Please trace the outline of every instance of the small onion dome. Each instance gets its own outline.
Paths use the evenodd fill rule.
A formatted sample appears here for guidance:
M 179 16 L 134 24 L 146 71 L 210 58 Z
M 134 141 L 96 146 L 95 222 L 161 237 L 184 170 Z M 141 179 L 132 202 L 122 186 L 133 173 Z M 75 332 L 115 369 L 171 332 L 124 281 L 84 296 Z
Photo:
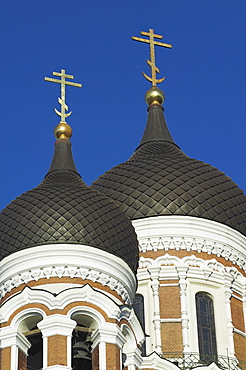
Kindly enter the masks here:
M 67 139 L 58 139 L 55 144 L 55 150 L 53 160 L 48 173 L 39 186 L 23 194 L 10 203 L 2 212 L 0 219 L 1 240 L 0 259 L 21 250 L 40 245 L 65 243 L 70 244 L 78 244 L 90 246 L 106 251 L 124 260 L 135 273 L 137 268 L 138 260 L 138 245 L 136 235 L 130 221 L 117 205 L 104 195 L 90 188 L 83 182 L 74 165 L 71 150 L 71 142 Z
M 166 124 L 161 103 L 151 98 L 155 94 L 147 93 L 148 103 L 148 118 L 145 130 L 140 144 L 129 160 L 111 169 L 94 181 L 90 188 L 100 191 L 114 200 L 128 216 L 132 220 L 148 217 L 163 215 L 177 215 L 192 216 L 216 221 L 234 228 L 246 236 L 246 197 L 242 190 L 226 175 L 210 165 L 188 157 L 175 143 Z

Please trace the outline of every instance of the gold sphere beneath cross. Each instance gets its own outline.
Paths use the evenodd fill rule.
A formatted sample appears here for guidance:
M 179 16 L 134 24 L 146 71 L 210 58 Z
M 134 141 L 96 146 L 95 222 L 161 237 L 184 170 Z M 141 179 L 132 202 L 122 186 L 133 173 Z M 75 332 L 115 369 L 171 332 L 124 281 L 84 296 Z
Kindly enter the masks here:
M 165 96 L 162 90 L 155 86 L 153 86 L 146 92 L 145 96 L 145 100 L 148 105 L 157 104 L 161 105 L 164 103 L 165 97 Z
M 61 122 L 55 127 L 54 131 L 54 135 L 56 138 L 57 139 L 70 139 L 72 135 L 72 128 L 65 122 Z

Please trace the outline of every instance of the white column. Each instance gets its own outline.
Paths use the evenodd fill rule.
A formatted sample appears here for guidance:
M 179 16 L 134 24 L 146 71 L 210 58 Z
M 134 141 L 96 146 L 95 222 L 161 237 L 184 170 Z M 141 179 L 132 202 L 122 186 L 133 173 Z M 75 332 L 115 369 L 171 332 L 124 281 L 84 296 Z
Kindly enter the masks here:
M 150 274 L 151 282 L 151 286 L 153 294 L 153 300 L 154 310 L 153 314 L 154 318 L 153 321 L 154 325 L 155 337 L 155 350 L 158 354 L 162 352 L 161 337 L 161 324 L 160 311 L 159 290 L 159 275 L 160 267 L 150 267 L 149 266 L 148 271 Z
M 11 348 L 11 370 L 17 370 L 18 368 L 18 349 L 17 345 L 12 345 Z
M 23 351 L 26 355 L 28 350 L 31 346 L 29 342 L 25 336 L 21 334 L 19 334 L 16 330 L 11 327 L 5 327 L 1 329 L 0 334 L 1 349 L 9 347 L 11 347 L 11 365 L 10 369 L 13 370 L 17 370 L 18 366 L 18 351 L 19 349 Z
M 176 269 L 178 273 L 179 278 L 180 294 L 181 314 L 182 331 L 183 343 L 183 351 L 185 352 L 189 352 L 189 336 L 188 338 L 189 322 L 187 306 L 187 297 L 186 299 L 187 291 L 187 279 L 186 281 L 187 275 L 188 267 L 182 266 L 177 266 Z
M 125 342 L 125 338 L 120 329 L 118 325 L 110 323 L 105 323 L 97 329 L 92 335 L 92 340 L 93 344 L 92 347 L 93 351 L 99 344 L 99 370 L 107 370 L 106 367 L 106 343 L 110 343 L 115 344 L 122 350 L 123 346 Z
M 231 308 L 231 298 L 232 292 L 231 287 L 234 277 L 229 274 L 225 274 L 224 297 L 225 296 L 226 315 L 227 325 L 227 329 L 229 341 L 228 348 L 228 356 L 231 357 L 235 357 L 234 340 L 233 335 L 233 331 L 234 327 L 232 323 Z
M 102 341 L 99 344 L 99 370 L 106 370 L 106 342 Z
M 43 370 L 58 370 L 56 369 L 72 370 L 71 363 L 71 342 L 72 332 L 76 325 L 76 321 L 73 320 L 63 315 L 55 314 L 46 317 L 41 321 L 37 325 L 40 330 L 41 330 L 43 338 Z M 56 365 L 47 367 L 48 345 L 48 337 L 55 335 L 61 335 L 67 337 L 67 366 Z

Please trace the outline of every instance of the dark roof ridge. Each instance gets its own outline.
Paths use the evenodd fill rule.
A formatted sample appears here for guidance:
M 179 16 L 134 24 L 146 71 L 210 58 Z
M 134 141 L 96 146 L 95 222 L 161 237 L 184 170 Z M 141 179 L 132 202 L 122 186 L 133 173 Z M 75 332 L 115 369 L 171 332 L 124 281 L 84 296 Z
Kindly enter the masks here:
M 48 172 L 45 177 L 46 177 L 51 173 L 58 170 L 64 170 L 75 173 L 79 176 L 81 177 L 77 171 L 72 154 L 71 143 L 68 139 L 59 139 L 54 143 L 55 147 L 52 162 L 48 171 Z
M 159 104 L 153 104 L 148 107 L 147 112 L 148 110 L 148 116 L 146 126 L 140 143 L 136 150 L 141 146 L 146 143 L 154 141 L 165 141 L 173 144 L 179 148 L 179 147 L 175 142 L 172 137 L 167 125 L 164 115 L 164 107 Z

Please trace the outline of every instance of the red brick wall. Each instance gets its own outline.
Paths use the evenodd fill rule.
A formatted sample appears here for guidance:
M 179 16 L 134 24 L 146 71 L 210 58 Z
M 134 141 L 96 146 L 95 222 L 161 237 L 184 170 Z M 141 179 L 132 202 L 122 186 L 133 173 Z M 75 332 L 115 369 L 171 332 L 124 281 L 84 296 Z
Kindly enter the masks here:
M 159 288 L 160 310 L 160 315 L 161 319 L 166 318 L 180 318 L 181 316 L 180 299 L 180 291 L 179 286 L 164 286 L 166 287 L 161 287 Z M 168 281 L 165 282 L 168 283 Z
M 48 337 L 48 366 L 57 365 L 62 365 L 66 366 L 67 364 L 67 337 L 65 336 L 59 335 L 56 335 Z
M 241 361 L 239 360 L 246 362 L 246 338 L 241 335 L 237 333 L 234 333 L 234 338 L 235 354 L 238 360 Z M 245 367 L 245 364 L 244 365 Z
M 243 302 L 240 300 L 234 297 L 232 297 L 231 300 L 231 307 L 232 321 L 235 328 L 239 330 L 244 332 L 245 330 L 244 320 L 243 307 Z
M 169 352 L 167 353 L 174 352 L 179 352 L 179 353 L 183 351 L 182 336 L 182 330 L 181 323 L 172 322 L 170 323 L 162 323 L 161 326 L 161 332 L 162 348 L 162 352 Z
M 106 343 L 106 366 L 107 370 L 121 370 L 120 367 L 120 350 L 117 346 L 116 344 L 108 343 Z
M 95 370 L 99 370 L 99 345 L 93 350 L 92 357 L 92 369 Z
M 27 355 L 19 349 L 18 350 L 18 370 L 27 370 Z
M 7 347 L 2 349 L 1 348 L 0 355 L 0 370 L 10 370 L 11 351 L 11 347 Z

